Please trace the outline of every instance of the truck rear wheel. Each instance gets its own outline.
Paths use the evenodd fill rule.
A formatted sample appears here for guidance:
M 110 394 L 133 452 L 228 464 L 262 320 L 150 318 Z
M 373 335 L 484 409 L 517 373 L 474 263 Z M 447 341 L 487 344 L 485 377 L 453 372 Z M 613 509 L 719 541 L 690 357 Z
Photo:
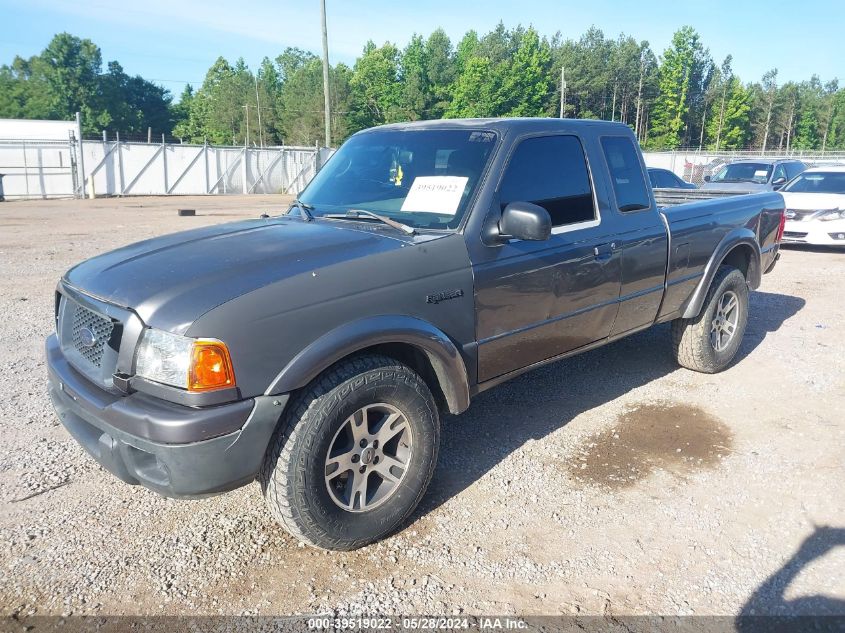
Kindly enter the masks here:
M 439 420 L 437 408 L 428 386 L 413 370 L 393 359 L 379 355 L 366 355 L 343 361 L 319 376 L 291 402 L 271 442 L 260 473 L 262 491 L 271 514 L 295 537 L 316 547 L 331 550 L 351 550 L 373 542 L 391 533 L 409 517 L 423 496 L 435 468 L 439 442 Z
M 705 299 L 704 305 L 699 315 L 692 319 L 678 319 L 672 322 L 672 336 L 675 358 L 680 365 L 692 370 L 705 373 L 716 373 L 726 368 L 734 358 L 741 344 L 747 324 L 749 291 L 745 276 L 738 269 L 728 266 L 720 266 Z

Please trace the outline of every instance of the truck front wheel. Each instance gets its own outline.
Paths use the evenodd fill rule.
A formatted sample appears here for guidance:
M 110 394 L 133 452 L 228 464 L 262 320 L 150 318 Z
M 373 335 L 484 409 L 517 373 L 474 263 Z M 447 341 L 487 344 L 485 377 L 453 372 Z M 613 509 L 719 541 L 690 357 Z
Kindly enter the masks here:
M 322 374 L 292 400 L 271 442 L 260 473 L 260 482 L 269 511 L 294 537 L 322 549 L 351 551 L 388 535 L 403 523 L 417 506 L 427 487 L 435 468 L 439 442 L 439 420 L 437 408 L 429 388 L 416 372 L 395 360 L 381 355 L 365 355 L 343 361 Z
M 741 344 L 747 324 L 749 292 L 745 276 L 738 269 L 728 266 L 720 266 L 705 299 L 704 305 L 698 316 L 692 319 L 678 319 L 672 322 L 672 336 L 674 353 L 678 363 L 686 368 L 705 373 L 716 373 L 726 368 L 734 358 Z

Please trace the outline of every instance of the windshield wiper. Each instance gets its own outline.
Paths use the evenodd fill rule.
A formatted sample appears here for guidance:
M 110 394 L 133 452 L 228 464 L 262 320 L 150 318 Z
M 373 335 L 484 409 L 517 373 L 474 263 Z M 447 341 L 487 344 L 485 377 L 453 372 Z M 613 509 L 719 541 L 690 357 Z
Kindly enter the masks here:
M 310 222 L 314 220 L 314 217 L 311 212 L 311 211 L 315 210 L 313 206 L 308 204 L 301 201 L 298 198 L 293 200 L 291 204 L 291 208 L 296 208 L 300 211 L 300 215 L 305 221 Z
M 392 219 L 367 210 L 359 209 L 350 209 L 344 214 L 327 214 L 322 217 L 337 219 L 355 219 L 362 216 L 372 218 L 399 230 L 408 235 L 416 235 L 415 229 L 407 225 Z

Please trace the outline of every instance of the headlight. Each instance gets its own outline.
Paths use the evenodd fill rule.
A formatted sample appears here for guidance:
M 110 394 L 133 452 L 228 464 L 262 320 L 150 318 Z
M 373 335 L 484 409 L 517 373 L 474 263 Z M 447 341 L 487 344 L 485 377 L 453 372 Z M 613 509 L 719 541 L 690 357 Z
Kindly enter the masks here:
M 231 361 L 227 347 L 223 342 L 212 339 L 194 339 L 151 328 L 147 328 L 143 333 L 136 355 L 135 374 L 146 379 L 195 392 L 211 390 L 234 386 L 235 379 Z
M 819 212 L 820 214 L 817 219 L 824 221 L 829 221 L 834 220 L 845 219 L 845 210 L 835 209 L 830 210 L 824 210 Z

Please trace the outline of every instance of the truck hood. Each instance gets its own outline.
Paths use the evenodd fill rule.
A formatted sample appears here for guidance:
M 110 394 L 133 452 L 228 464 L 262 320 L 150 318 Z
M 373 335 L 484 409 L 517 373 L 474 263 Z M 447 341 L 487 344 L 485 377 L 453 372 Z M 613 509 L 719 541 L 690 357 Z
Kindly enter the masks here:
M 312 275 L 321 269 L 338 263 L 393 250 L 438 237 L 430 235 L 405 236 L 391 228 L 373 224 L 323 221 L 305 222 L 297 219 L 267 218 L 210 226 L 155 238 L 132 244 L 87 260 L 70 269 L 63 278 L 64 283 L 99 299 L 135 311 L 146 324 L 183 334 L 195 319 L 210 310 L 237 297 L 286 278 L 304 274 Z
M 771 187 L 766 184 L 761 184 L 749 182 L 730 182 L 726 183 L 716 182 L 704 183 L 700 189 L 705 190 L 732 191 L 738 192 L 755 193 L 771 191 Z

